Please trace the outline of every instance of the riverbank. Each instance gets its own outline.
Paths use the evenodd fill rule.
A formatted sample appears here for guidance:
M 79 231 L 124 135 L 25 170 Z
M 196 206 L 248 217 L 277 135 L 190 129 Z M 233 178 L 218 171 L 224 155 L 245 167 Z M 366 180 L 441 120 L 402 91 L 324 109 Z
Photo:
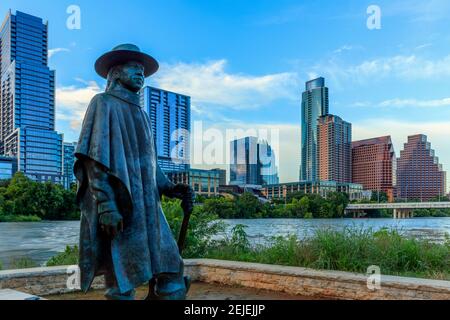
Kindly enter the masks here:
M 22 222 L 40 222 L 43 220 L 42 219 L 35 215 L 0 215 L 0 222 L 3 223 Z
M 233 228 L 231 236 L 219 241 L 210 242 L 207 247 L 202 248 L 197 256 L 190 256 L 185 258 L 199 258 L 248 262 L 309 268 L 319 270 L 329 270 L 366 273 L 369 266 L 378 266 L 383 274 L 387 275 L 434 279 L 439 280 L 450 280 L 450 238 L 443 244 L 432 243 L 426 240 L 414 239 L 402 236 L 395 230 L 382 230 L 378 231 L 347 228 L 341 231 L 327 230 L 319 230 L 311 237 L 299 240 L 295 235 L 288 238 L 279 237 L 272 240 L 270 245 L 250 245 L 244 226 L 238 225 Z M 71 265 L 77 263 L 78 255 L 78 247 L 68 247 L 65 252 L 57 255 L 48 261 L 47 266 Z
M 218 220 L 226 227 L 222 230 L 214 230 L 210 233 L 205 234 L 204 223 L 200 225 L 194 215 L 188 235 L 189 239 L 186 249 L 189 254 L 189 247 L 198 252 L 203 250 L 197 245 L 200 238 L 206 237 L 212 240 L 218 241 L 231 236 L 232 229 L 239 224 L 247 225 L 245 229 L 250 245 L 270 245 L 273 238 L 281 236 L 287 238 L 294 235 L 299 239 L 313 237 L 317 229 L 327 229 L 340 231 L 346 228 L 377 231 L 385 228 L 398 230 L 403 236 L 416 239 L 421 239 L 443 244 L 446 236 L 450 235 L 450 218 L 417 218 L 401 220 L 385 219 L 259 219 Z M 72 246 L 79 243 L 79 232 L 80 226 L 79 221 L 44 221 L 35 223 L 0 223 L 0 260 L 3 264 L 4 269 L 16 268 L 17 263 L 10 263 L 28 258 L 32 260 L 39 266 L 43 266 L 52 257 L 65 250 L 66 246 Z M 166 210 L 169 214 L 169 222 L 174 221 L 176 216 L 180 220 L 181 213 L 174 212 L 172 217 L 171 210 Z M 191 257 L 200 256 L 193 251 Z M 200 237 L 193 237 L 194 233 Z M 175 235 L 179 234 L 174 230 Z

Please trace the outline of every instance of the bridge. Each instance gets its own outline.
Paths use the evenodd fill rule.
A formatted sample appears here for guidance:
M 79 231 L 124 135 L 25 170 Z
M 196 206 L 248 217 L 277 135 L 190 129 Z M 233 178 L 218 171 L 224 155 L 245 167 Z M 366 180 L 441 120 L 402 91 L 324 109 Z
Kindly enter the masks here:
M 396 219 L 413 218 L 413 210 L 418 209 L 441 209 L 450 208 L 450 202 L 399 202 L 397 203 L 379 203 L 357 204 L 349 204 L 345 210 L 346 213 L 353 213 L 354 217 L 367 210 L 384 209 L 394 209 L 393 218 Z

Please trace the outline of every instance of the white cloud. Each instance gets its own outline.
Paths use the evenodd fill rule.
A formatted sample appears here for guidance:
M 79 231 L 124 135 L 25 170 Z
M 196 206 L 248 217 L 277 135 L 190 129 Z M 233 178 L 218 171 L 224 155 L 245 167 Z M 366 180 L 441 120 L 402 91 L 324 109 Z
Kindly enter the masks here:
M 349 51 L 353 49 L 353 46 L 349 45 L 344 45 L 339 48 L 333 51 L 333 53 L 338 54 L 339 54 L 345 51 Z
M 450 96 L 449 98 L 435 99 L 426 100 L 414 99 L 413 98 L 409 99 L 405 99 L 397 98 L 385 100 L 377 103 L 373 103 L 366 101 L 359 101 L 351 104 L 352 107 L 370 107 L 393 108 L 399 108 L 397 109 L 406 108 L 435 108 L 450 107 Z
M 415 48 L 414 50 L 419 50 L 430 47 L 433 45 L 430 43 L 426 43 L 421 45 L 420 45 Z
M 88 105 L 91 99 L 97 94 L 101 92 L 100 86 L 94 81 L 86 82 L 82 80 L 78 79 L 78 81 L 83 83 L 84 87 L 76 86 L 56 87 L 56 117 L 58 120 L 69 121 L 72 129 L 79 130 Z
M 308 72 L 313 73 L 321 73 L 334 82 L 340 88 L 344 83 L 353 82 L 362 84 L 379 80 L 395 78 L 408 81 L 417 80 L 439 79 L 440 78 L 450 77 L 450 55 L 434 60 L 427 59 L 414 55 L 398 55 L 394 56 L 377 58 L 363 61 L 358 64 L 348 65 L 339 60 L 334 58 L 316 65 Z
M 49 58 L 53 57 L 56 53 L 63 52 L 70 52 L 70 50 L 66 48 L 55 48 L 53 49 L 49 49 L 48 52 L 48 58 Z
M 386 100 L 380 103 L 379 102 L 379 106 L 384 107 L 392 107 L 401 108 L 410 107 L 425 108 L 446 107 L 450 106 L 450 98 L 437 99 L 429 100 L 405 99 L 401 99 L 395 98 L 397 99 Z
M 290 72 L 270 74 L 258 76 L 228 73 L 225 69 L 227 61 L 223 60 L 211 61 L 203 64 L 195 63 L 190 64 L 186 63 L 166 64 L 162 64 L 161 69 L 153 80 L 161 87 L 169 90 L 186 94 L 192 97 L 192 101 L 199 107 L 203 104 L 210 104 L 222 106 L 235 109 L 247 109 L 256 108 L 281 98 L 294 99 L 298 99 L 297 93 L 298 87 L 297 75 Z

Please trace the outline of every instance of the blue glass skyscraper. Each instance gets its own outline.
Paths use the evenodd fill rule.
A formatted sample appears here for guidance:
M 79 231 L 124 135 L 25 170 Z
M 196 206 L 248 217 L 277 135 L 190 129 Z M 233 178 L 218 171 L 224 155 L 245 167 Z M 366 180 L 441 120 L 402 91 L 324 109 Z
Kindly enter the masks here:
M 234 140 L 230 142 L 230 180 L 229 185 L 258 185 L 260 182 L 260 176 L 258 158 L 258 139 L 255 137 L 245 137 L 245 138 Z
M 63 184 L 66 189 L 69 189 L 73 183 L 76 183 L 76 179 L 73 170 L 74 165 L 75 161 L 75 151 L 77 146 L 77 142 L 70 143 L 64 142 L 63 145 Z
M 258 138 L 254 137 L 245 137 L 245 138 L 234 140 L 230 142 L 230 185 L 237 185 L 241 186 L 250 185 L 258 185 L 275 184 L 279 183 L 278 173 L 275 161 L 275 153 L 267 141 L 258 141 Z
M 325 85 L 325 79 L 321 77 L 316 79 L 306 82 L 306 90 L 302 94 L 301 117 L 301 155 L 300 178 L 301 181 L 314 181 L 318 180 L 317 153 L 317 145 L 318 141 L 317 136 L 317 127 L 319 117 L 327 115 L 329 111 L 329 106 L 328 89 Z
M 166 173 L 188 171 L 190 167 L 190 145 L 189 141 L 191 101 L 189 96 L 184 95 L 148 86 L 142 89 L 141 94 L 141 105 L 148 114 L 149 114 L 158 158 L 158 162 L 162 170 Z
M 0 154 L 16 158 L 18 171 L 22 171 L 29 177 L 37 181 L 45 181 L 62 182 L 62 135 L 55 132 L 55 72 L 48 68 L 48 25 L 39 18 L 17 11 L 15 15 L 9 12 L 0 28 L 0 105 L 1 109 L 0 118 Z
M 278 184 L 279 182 L 278 169 L 276 165 L 276 160 L 274 151 L 267 141 L 263 141 L 258 144 L 258 151 L 260 167 L 260 184 L 263 185 Z

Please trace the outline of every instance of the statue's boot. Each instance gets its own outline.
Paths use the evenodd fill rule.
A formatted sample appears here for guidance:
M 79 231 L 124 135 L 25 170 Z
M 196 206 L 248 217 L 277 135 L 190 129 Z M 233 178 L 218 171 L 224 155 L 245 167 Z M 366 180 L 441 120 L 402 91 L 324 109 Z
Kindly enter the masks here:
M 149 283 L 149 293 L 145 300 L 185 300 L 191 284 L 191 278 L 188 276 L 184 276 L 184 266 L 182 265 L 179 273 L 167 273 L 158 275 L 157 278 L 153 278 Z
M 107 289 L 105 293 L 105 296 L 107 300 L 134 300 L 135 298 L 135 291 L 134 289 L 124 293 L 121 293 L 118 287 L 116 279 L 113 271 L 112 271 L 105 273 L 105 285 Z
M 116 287 L 112 287 L 114 288 L 108 288 L 105 294 L 106 299 L 109 300 L 135 300 L 135 290 L 132 290 L 125 293 L 120 293 L 120 290 Z
M 159 300 L 185 300 L 190 287 L 191 281 L 190 277 L 176 274 L 165 274 L 158 277 L 157 282 L 155 287 L 156 299 Z

